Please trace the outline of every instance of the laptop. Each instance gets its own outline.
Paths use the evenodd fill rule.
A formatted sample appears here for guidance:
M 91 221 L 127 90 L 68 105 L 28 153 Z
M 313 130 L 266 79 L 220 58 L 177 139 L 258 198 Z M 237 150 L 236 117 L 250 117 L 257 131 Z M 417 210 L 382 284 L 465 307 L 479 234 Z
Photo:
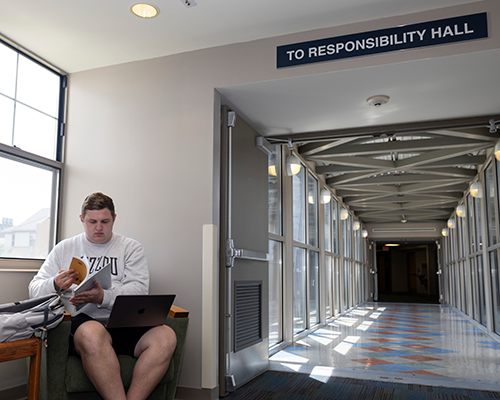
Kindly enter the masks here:
M 145 327 L 150 327 L 164 324 L 170 309 L 174 301 L 176 295 L 172 294 L 166 295 L 120 295 L 116 297 L 109 319 L 105 325 L 107 329 L 116 328 Z

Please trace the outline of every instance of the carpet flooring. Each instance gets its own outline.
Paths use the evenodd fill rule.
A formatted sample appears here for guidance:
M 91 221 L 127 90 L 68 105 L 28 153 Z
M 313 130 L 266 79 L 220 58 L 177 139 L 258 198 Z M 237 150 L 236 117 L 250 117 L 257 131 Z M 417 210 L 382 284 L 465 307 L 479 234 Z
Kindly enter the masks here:
M 500 392 L 436 386 L 421 385 L 336 377 L 313 376 L 306 374 L 288 372 L 268 371 L 244 385 L 234 392 L 223 398 L 225 400 L 359 400 L 363 399 L 376 400 L 469 400 L 500 399 Z

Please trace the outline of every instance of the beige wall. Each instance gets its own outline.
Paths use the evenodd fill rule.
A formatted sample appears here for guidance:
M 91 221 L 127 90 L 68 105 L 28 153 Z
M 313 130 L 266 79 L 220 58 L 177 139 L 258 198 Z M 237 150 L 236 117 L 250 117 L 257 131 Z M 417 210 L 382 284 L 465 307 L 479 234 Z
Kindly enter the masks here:
M 201 387 L 201 299 L 202 225 L 216 222 L 212 211 L 219 206 L 214 200 L 213 165 L 219 161 L 214 158 L 214 88 L 232 85 L 420 59 L 500 47 L 497 32 L 489 39 L 469 45 L 458 44 L 280 70 L 275 69 L 275 53 L 277 45 L 374 29 L 488 10 L 500 14 L 497 2 L 489 1 L 449 9 L 294 35 L 220 47 L 167 57 L 119 65 L 70 75 L 64 200 L 63 237 L 79 233 L 78 208 L 85 195 L 91 191 L 102 190 L 116 199 L 118 217 L 115 230 L 135 238 L 145 245 L 151 268 L 151 292 L 177 292 L 177 304 L 190 310 L 191 321 L 180 386 Z
M 172 292 L 177 294 L 176 304 L 189 310 L 191 318 L 180 386 L 201 388 L 202 286 L 202 225 L 217 224 L 217 186 L 214 180 L 214 167 L 218 162 L 214 149 L 218 133 L 214 119 L 214 89 L 233 85 L 358 68 L 499 48 L 500 36 L 498 29 L 491 21 L 500 19 L 500 1 L 488 1 L 423 13 L 220 47 L 82 72 L 70 75 L 66 145 L 66 168 L 64 180 L 62 238 L 79 233 L 81 228 L 78 218 L 80 204 L 87 194 L 98 189 L 115 198 L 117 210 L 116 231 L 135 238 L 144 244 L 150 265 L 152 293 Z M 490 13 L 491 38 L 470 45 L 466 43 L 400 52 L 279 70 L 275 69 L 275 52 L 278 45 L 347 34 L 483 11 Z

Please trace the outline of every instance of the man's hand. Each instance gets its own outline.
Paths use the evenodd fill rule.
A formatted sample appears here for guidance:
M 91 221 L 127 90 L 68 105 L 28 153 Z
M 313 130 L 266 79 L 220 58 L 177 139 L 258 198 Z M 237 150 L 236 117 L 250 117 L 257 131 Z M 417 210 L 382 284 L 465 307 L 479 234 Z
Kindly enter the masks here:
M 94 287 L 90 290 L 82 292 L 70 298 L 69 301 L 75 306 L 82 304 L 89 303 L 94 303 L 101 304 L 103 300 L 104 292 L 102 287 L 97 280 L 94 283 Z
M 75 278 L 79 273 L 80 272 L 73 270 L 75 269 L 63 269 L 58 272 L 54 280 L 54 286 L 57 291 L 61 287 L 63 291 L 64 290 L 68 289 L 73 283 Z

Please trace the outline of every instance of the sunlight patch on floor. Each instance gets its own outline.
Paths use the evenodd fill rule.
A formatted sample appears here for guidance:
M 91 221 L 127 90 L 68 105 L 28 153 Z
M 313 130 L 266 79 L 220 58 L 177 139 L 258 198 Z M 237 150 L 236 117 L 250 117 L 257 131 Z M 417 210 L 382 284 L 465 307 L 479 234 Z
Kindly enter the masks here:
M 354 310 L 349 314 L 364 316 L 368 314 L 369 312 L 370 311 L 358 310 Z
M 317 366 L 315 367 L 314 367 L 310 375 L 309 375 L 311 378 L 321 382 L 326 383 L 332 375 L 333 369 L 334 368 L 329 367 Z
M 370 328 L 374 321 L 365 321 L 361 323 L 356 329 L 360 330 L 365 331 Z
M 271 362 L 272 361 L 282 361 L 300 363 L 306 363 L 309 361 L 307 358 L 296 355 L 292 353 L 290 353 L 286 351 L 281 351 L 270 357 Z
M 358 322 L 358 319 L 354 318 L 339 317 L 335 322 L 336 322 L 339 324 L 347 326 L 352 326 Z
M 292 370 L 296 372 L 299 372 L 301 365 L 299 364 L 295 364 L 281 363 L 281 365 Z
M 315 335 L 313 334 L 314 335 L 309 335 L 309 338 L 325 346 L 330 344 L 333 340 L 334 339 L 329 339 L 322 336 Z
M 353 345 L 349 343 L 341 342 L 341 343 L 337 345 L 334 349 L 334 351 L 343 355 L 346 355 L 353 346 Z

